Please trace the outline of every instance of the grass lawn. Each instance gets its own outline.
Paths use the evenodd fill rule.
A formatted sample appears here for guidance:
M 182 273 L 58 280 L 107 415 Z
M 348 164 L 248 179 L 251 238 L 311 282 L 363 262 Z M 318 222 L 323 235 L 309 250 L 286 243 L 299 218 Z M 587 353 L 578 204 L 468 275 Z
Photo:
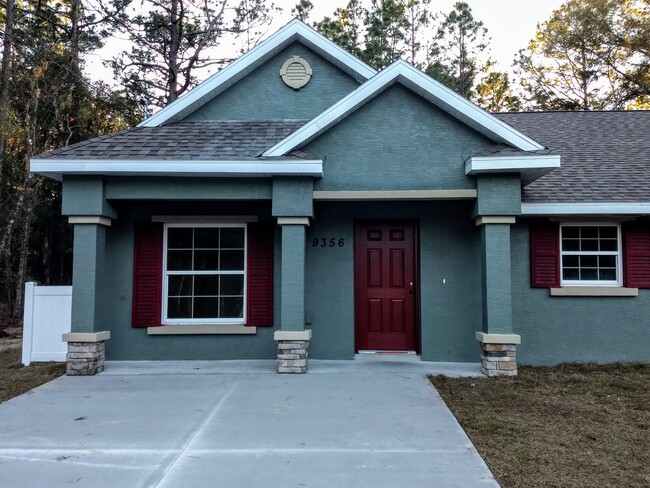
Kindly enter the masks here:
M 460 378 L 430 377 L 432 382 L 482 455 L 503 488 L 599 487 L 650 487 L 650 364 L 618 364 L 609 366 L 586 365 L 562 365 L 554 368 L 520 367 L 517 378 Z
M 14 347 L 6 345 L 0 348 L 0 403 L 23 393 L 64 374 L 65 370 L 65 364 L 57 363 L 33 363 L 27 367 L 23 367 L 21 361 L 21 349 L 19 345 Z

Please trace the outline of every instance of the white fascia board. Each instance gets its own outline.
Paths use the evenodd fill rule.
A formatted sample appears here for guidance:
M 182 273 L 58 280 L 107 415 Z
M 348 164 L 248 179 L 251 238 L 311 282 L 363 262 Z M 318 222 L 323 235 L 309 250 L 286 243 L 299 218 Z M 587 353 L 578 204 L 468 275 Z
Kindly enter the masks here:
M 404 61 L 399 60 L 389 66 L 348 95 L 265 152 L 264 156 L 280 157 L 312 140 L 388 88 L 398 82 L 477 130 L 500 142 L 507 143 L 521 150 L 529 151 L 544 149 L 542 145 L 515 129 Z
M 349 53 L 298 19 L 294 19 L 266 40 L 184 95 L 139 124 L 138 127 L 155 127 L 173 120 L 186 109 L 197 108 L 210 99 L 222 92 L 286 47 L 297 40 L 301 40 L 309 47 L 363 83 L 377 73 L 373 68 Z
M 650 202 L 631 202 L 627 203 L 621 202 L 612 203 L 602 202 L 594 202 L 584 203 L 522 203 L 521 207 L 522 215 L 535 216 L 570 215 L 646 215 L 650 214 Z
M 34 173 L 51 176 L 71 175 L 110 175 L 115 176 L 142 175 L 157 176 L 243 176 L 254 177 L 288 175 L 321 177 L 323 170 L 323 160 L 234 160 L 230 161 L 164 160 L 46 160 L 36 159 L 30 161 L 30 171 Z
M 521 172 L 533 170 L 549 170 L 559 168 L 561 159 L 559 155 L 531 155 L 529 156 L 498 156 L 494 157 L 484 156 L 471 157 L 465 164 L 465 171 L 466 175 L 474 175 L 483 173 L 516 172 Z

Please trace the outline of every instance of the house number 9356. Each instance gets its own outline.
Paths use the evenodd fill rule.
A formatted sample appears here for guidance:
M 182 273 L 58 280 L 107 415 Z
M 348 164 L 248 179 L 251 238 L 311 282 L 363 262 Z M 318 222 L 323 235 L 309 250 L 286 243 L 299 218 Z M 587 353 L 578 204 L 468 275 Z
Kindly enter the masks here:
M 344 247 L 345 243 L 344 238 L 312 238 L 312 247 L 328 247 L 332 248 L 337 247 Z

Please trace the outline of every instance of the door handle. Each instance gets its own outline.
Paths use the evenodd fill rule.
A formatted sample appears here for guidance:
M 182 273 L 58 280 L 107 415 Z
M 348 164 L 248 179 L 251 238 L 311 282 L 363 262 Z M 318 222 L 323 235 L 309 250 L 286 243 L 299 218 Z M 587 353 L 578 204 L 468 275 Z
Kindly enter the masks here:
M 409 294 L 413 295 L 414 293 L 414 284 L 411 280 L 411 282 L 409 282 Z

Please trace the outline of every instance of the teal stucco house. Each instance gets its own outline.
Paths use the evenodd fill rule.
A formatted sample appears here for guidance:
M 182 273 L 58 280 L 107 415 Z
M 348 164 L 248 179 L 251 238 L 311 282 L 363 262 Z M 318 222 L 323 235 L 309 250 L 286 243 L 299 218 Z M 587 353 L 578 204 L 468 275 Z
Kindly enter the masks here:
M 516 375 L 517 362 L 546 366 L 566 361 L 650 361 L 650 112 L 488 113 L 401 60 L 379 73 L 296 19 L 248 53 L 136 127 L 33 157 L 31 171 L 63 181 L 63 212 L 74 227 L 72 331 L 67 335 L 69 374 L 93 374 L 103 369 L 103 360 L 278 359 L 278 372 L 306 372 L 309 358 L 352 359 L 361 351 L 413 351 L 428 361 L 481 362 L 485 375 Z

